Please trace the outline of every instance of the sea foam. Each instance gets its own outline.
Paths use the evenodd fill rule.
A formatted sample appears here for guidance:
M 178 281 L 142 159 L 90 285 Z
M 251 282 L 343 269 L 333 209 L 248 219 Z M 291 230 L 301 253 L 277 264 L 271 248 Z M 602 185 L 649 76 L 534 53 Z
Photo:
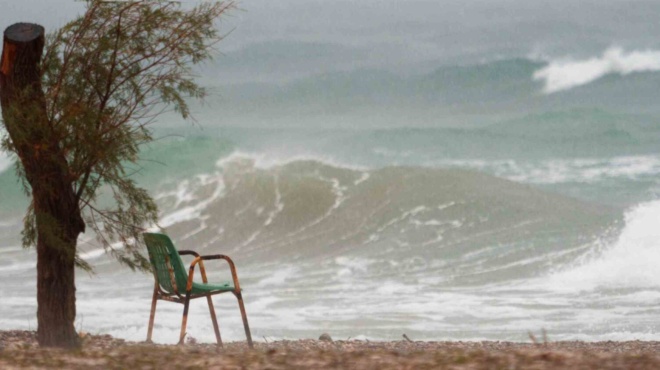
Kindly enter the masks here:
M 562 290 L 570 290 L 587 291 L 601 288 L 606 289 L 632 288 L 636 289 L 647 288 L 660 288 L 660 272 L 657 267 L 660 256 L 660 230 L 657 225 L 660 214 L 660 199 L 638 205 L 627 212 L 625 216 L 625 225 L 619 237 L 610 248 L 606 248 L 602 254 L 595 256 L 589 261 L 572 269 L 555 274 L 549 278 L 549 283 L 552 287 Z
M 634 156 L 620 156 L 608 158 L 552 158 L 539 161 L 529 161 L 509 159 L 488 161 L 482 160 L 446 160 L 427 163 L 428 166 L 469 168 L 488 173 L 517 182 L 537 184 L 557 184 L 573 182 L 578 182 L 586 184 L 594 184 L 613 179 L 638 181 L 647 177 L 656 176 L 660 173 L 660 156 L 654 155 L 638 155 Z
M 545 67 L 535 72 L 533 76 L 534 80 L 545 82 L 544 93 L 550 94 L 570 89 L 590 83 L 609 74 L 615 74 L 626 75 L 634 72 L 655 71 L 660 71 L 660 51 L 650 50 L 626 52 L 620 47 L 610 47 L 601 56 L 582 60 L 577 60 L 566 58 L 552 61 Z

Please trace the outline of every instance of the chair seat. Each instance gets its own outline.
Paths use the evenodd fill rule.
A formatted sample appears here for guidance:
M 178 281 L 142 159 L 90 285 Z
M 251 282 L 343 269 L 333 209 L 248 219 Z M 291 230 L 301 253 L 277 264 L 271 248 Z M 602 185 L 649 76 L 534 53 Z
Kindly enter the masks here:
M 223 282 L 218 284 L 214 284 L 202 283 L 193 282 L 191 294 L 196 294 L 209 293 L 219 291 L 230 291 L 234 290 L 234 286 L 232 282 Z
M 215 312 L 211 297 L 213 295 L 231 291 L 237 300 L 241 314 L 244 328 L 249 347 L 253 348 L 252 339 L 247 319 L 236 268 L 233 261 L 227 256 L 222 254 L 201 256 L 193 251 L 178 251 L 169 237 L 165 234 L 153 233 L 144 233 L 143 237 L 146 244 L 155 281 L 147 337 L 147 342 L 151 342 L 157 302 L 163 300 L 178 303 L 183 303 L 184 307 L 181 328 L 179 338 L 179 344 L 184 344 L 190 300 L 198 298 L 207 298 L 210 313 L 216 338 L 217 344 L 222 347 L 222 342 Z M 202 261 L 223 259 L 228 263 L 233 281 L 227 282 L 203 283 L 206 273 Z M 195 256 L 196 260 L 190 265 L 190 275 L 188 274 L 181 258 L 181 254 Z M 196 266 L 202 278 L 195 282 L 193 278 Z M 188 284 L 191 284 L 191 291 L 187 291 Z

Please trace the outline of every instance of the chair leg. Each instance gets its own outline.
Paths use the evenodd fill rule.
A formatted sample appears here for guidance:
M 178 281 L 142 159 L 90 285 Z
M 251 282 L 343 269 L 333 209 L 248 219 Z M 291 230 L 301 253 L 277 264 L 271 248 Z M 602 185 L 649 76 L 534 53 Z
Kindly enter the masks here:
M 234 292 L 234 294 L 238 300 L 239 308 L 240 309 L 247 341 L 250 348 L 253 348 L 253 344 L 250 331 L 246 312 L 243 301 L 241 292 L 240 291 L 238 292 Z
M 152 335 L 154 322 L 155 318 L 155 314 L 157 302 L 158 290 L 158 289 L 157 285 L 154 289 L 152 300 L 150 316 L 148 328 L 148 330 L 146 342 L 151 343 L 152 341 Z
M 212 296 L 207 296 L 207 300 L 211 317 L 213 325 L 217 343 L 217 345 L 221 347 L 223 346 L 222 342 L 215 312 L 211 297 Z
M 184 308 L 182 322 L 180 334 L 180 339 L 178 343 L 179 345 L 183 345 L 184 344 L 184 340 L 186 333 L 187 319 L 189 307 L 190 299 L 190 294 L 189 291 L 186 295 L 184 302 Z

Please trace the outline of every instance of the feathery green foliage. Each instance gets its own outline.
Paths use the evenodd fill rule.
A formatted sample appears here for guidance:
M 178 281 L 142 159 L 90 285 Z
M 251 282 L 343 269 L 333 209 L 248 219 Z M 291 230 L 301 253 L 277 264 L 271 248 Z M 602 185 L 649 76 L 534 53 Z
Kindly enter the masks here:
M 191 9 L 183 9 L 179 3 L 155 1 L 123 2 L 95 1 L 87 1 L 87 9 L 84 15 L 47 36 L 42 63 L 42 82 L 47 107 L 48 133 L 66 156 L 68 174 L 88 230 L 95 230 L 99 243 L 122 263 L 133 269 L 149 269 L 149 262 L 141 252 L 139 236 L 145 226 L 157 223 L 157 207 L 152 197 L 135 183 L 127 166 L 139 164 L 139 146 L 152 140 L 150 125 L 160 114 L 172 108 L 186 120 L 190 114 L 185 98 L 204 98 L 205 92 L 195 81 L 190 66 L 211 58 L 212 47 L 222 38 L 213 22 L 234 6 L 233 2 L 204 2 Z M 29 206 L 25 220 L 23 242 L 25 246 L 34 245 L 37 237 L 34 207 Z M 75 254 L 77 265 L 91 271 L 90 266 Z M 2 146 L 8 150 L 14 149 L 10 140 Z M 18 160 L 17 173 L 25 177 Z M 24 181 L 26 188 L 29 194 L 29 184 Z

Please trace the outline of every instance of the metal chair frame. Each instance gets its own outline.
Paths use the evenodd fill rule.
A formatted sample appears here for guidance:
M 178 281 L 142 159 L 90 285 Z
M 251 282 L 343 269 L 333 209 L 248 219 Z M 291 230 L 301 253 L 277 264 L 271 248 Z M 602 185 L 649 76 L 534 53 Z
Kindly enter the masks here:
M 176 284 L 175 272 L 170 261 L 169 256 L 165 256 L 167 263 L 171 282 L 174 292 L 168 293 L 162 289 L 155 268 L 153 272 L 155 280 L 147 337 L 147 342 L 151 342 L 156 309 L 157 301 L 160 300 L 184 304 L 184 308 L 178 345 L 183 345 L 186 334 L 187 319 L 190 300 L 198 298 L 206 297 L 218 346 L 223 347 L 219 328 L 211 296 L 223 293 L 231 292 L 237 298 L 239 307 L 248 344 L 251 349 L 253 345 L 246 312 L 243 301 L 239 280 L 234 262 L 227 256 L 221 254 L 201 256 L 196 252 L 189 250 L 182 250 L 177 252 L 180 255 L 191 255 L 195 257 L 189 268 L 185 293 L 181 294 Z M 195 268 L 198 264 L 203 283 L 208 283 L 204 261 L 222 259 L 229 264 L 234 285 L 234 289 L 214 291 L 208 293 L 192 294 L 193 278 Z

